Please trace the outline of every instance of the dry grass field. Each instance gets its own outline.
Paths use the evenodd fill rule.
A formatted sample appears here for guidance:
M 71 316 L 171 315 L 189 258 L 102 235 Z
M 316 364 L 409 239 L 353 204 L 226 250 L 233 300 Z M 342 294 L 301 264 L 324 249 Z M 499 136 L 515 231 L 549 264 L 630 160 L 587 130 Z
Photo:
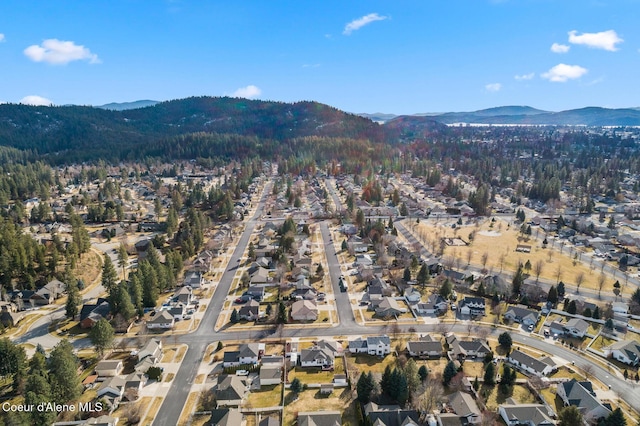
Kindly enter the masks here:
M 291 426 L 295 424 L 298 412 L 304 412 L 337 410 L 343 412 L 342 421 L 342 425 L 353 426 L 357 425 L 356 409 L 355 402 L 351 395 L 351 391 L 347 388 L 343 389 L 337 389 L 331 394 L 327 396 L 321 395 L 319 389 L 311 389 L 301 392 L 295 400 L 291 392 L 286 392 L 285 397 L 284 426 Z
M 531 238 L 526 240 L 521 237 L 518 226 L 510 226 L 508 222 L 497 217 L 494 223 L 487 219 L 479 225 L 460 225 L 452 228 L 453 221 L 424 221 L 418 224 L 405 222 L 406 227 L 431 250 L 443 238 L 460 238 L 465 241 L 469 241 L 469 234 L 474 233 L 474 237 L 469 246 L 445 246 L 443 258 L 463 270 L 468 263 L 475 267 L 484 268 L 495 273 L 500 271 L 515 272 L 519 263 L 525 264 L 528 260 L 533 267 L 529 272 L 531 282 L 536 279 L 534 270 L 537 263 L 541 265 L 540 278 L 555 282 L 559 279 L 570 285 L 576 285 L 576 279 L 581 273 L 584 278 L 580 288 L 599 290 L 600 263 L 594 263 L 591 267 L 588 261 L 576 261 L 575 256 L 579 259 L 588 259 L 583 251 L 565 247 L 548 237 L 549 244 L 546 248 L 542 248 L 541 240 L 535 239 L 536 229 Z M 607 275 L 601 292 L 612 293 L 615 279 Z M 531 253 L 524 253 L 514 251 L 519 244 L 531 245 Z M 486 264 L 482 265 L 485 254 L 487 258 Z M 542 232 L 539 239 L 543 238 Z

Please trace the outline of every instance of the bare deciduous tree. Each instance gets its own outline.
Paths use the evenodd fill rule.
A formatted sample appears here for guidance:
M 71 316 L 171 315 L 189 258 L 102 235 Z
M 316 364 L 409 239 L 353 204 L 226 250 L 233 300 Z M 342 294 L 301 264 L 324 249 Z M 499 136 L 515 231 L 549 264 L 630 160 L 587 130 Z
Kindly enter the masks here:
M 481 261 L 483 268 L 483 270 L 486 269 L 486 265 L 488 260 L 489 255 L 488 252 L 484 252 L 481 257 Z
M 438 374 L 434 375 L 429 375 L 422 388 L 418 392 L 419 396 L 418 405 L 421 411 L 428 412 L 432 412 L 436 408 L 438 403 L 444 395 L 444 389 L 442 383 L 442 379 L 441 375 Z
M 540 276 L 542 272 L 544 267 L 544 262 L 541 260 L 537 260 L 539 261 L 536 261 L 533 267 L 534 273 L 536 276 L 536 284 L 537 284 L 539 280 L 539 276 Z
M 560 264 L 558 264 L 556 269 L 555 274 L 557 280 L 557 284 L 559 283 L 562 277 L 562 268 Z
M 468 249 L 466 253 L 467 266 L 471 265 L 470 264 L 471 258 L 472 260 L 473 253 L 471 249 Z
M 576 281 L 577 293 L 579 293 L 581 285 L 582 285 L 585 279 L 585 276 L 583 272 L 579 272 L 576 276 Z
M 601 273 L 598 277 L 598 296 L 600 299 L 601 295 L 601 292 L 604 286 L 606 279 L 604 273 Z

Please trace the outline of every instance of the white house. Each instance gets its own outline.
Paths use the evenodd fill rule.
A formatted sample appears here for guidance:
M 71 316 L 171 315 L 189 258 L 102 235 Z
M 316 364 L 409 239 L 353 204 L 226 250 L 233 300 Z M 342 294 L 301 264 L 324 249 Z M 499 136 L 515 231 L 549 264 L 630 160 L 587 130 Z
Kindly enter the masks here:
M 518 350 L 513 350 L 509 355 L 507 359 L 510 363 L 527 373 L 533 374 L 540 377 L 549 375 L 559 367 L 554 362 L 550 357 L 546 356 L 542 358 L 535 358 L 525 353 Z
M 640 343 L 637 341 L 633 341 L 626 340 L 617 342 L 604 349 L 605 356 L 610 356 L 615 359 L 628 365 L 637 366 L 640 362 Z
M 165 311 L 161 311 L 154 316 L 151 320 L 147 321 L 146 325 L 148 329 L 170 329 L 174 327 L 175 321 L 174 317 L 169 312 Z
M 485 299 L 480 297 L 466 297 L 460 301 L 458 309 L 461 315 L 480 316 L 485 316 Z
M 596 396 L 591 383 L 586 381 L 582 382 L 578 382 L 575 378 L 569 381 L 558 383 L 556 390 L 556 394 L 563 402 L 565 406 L 575 406 L 579 408 L 585 419 L 597 419 L 608 416 L 611 411 L 610 406 L 603 405 Z
M 365 339 L 358 337 L 357 339 L 349 341 L 349 351 L 354 354 L 359 353 L 366 353 L 370 355 L 380 356 L 384 356 L 390 353 L 390 340 L 388 336 L 385 335 L 381 336 L 370 336 Z

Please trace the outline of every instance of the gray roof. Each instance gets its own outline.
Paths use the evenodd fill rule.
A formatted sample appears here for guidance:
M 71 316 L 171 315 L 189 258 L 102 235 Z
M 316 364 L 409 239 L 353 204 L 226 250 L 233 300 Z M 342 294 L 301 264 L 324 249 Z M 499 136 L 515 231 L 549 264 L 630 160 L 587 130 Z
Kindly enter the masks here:
M 216 409 L 211 411 L 211 416 L 210 420 L 208 424 L 214 426 L 232 426 L 241 425 L 243 417 L 241 412 L 237 409 L 233 408 L 226 408 L 224 409 Z
M 518 362 L 519 364 L 528 366 L 537 372 L 542 373 L 546 367 L 551 366 L 555 366 L 555 364 L 551 358 L 546 357 L 539 359 L 533 357 L 521 351 L 517 350 L 513 350 L 508 357 L 511 359 Z
M 555 422 L 546 414 L 544 405 L 538 404 L 502 404 L 499 408 L 503 409 L 508 419 L 512 421 L 517 421 L 521 424 L 533 424 L 534 426 L 545 425 L 551 425 Z
M 319 411 L 315 412 L 299 412 L 297 422 L 298 426 L 340 426 L 341 424 L 342 416 L 340 411 Z
M 593 390 L 591 382 L 579 382 L 575 379 L 558 384 L 558 387 L 563 387 L 569 405 L 576 406 L 589 412 L 603 404 L 597 399 Z
M 229 375 L 225 377 L 216 385 L 215 390 L 216 400 L 220 403 L 224 401 L 241 400 L 245 396 L 246 390 L 246 385 L 239 376 Z
M 260 421 L 258 426 L 280 426 L 280 420 L 274 417 L 265 417 Z
M 260 380 L 279 379 L 280 379 L 282 375 L 281 368 L 280 366 L 261 366 L 259 374 Z
M 574 328 L 578 330 L 583 333 L 587 331 L 589 327 L 589 323 L 586 321 L 582 319 L 578 318 L 573 318 L 569 320 L 564 324 L 564 328 L 568 329 L 570 328 Z
M 426 341 L 420 340 L 418 341 L 411 341 L 407 342 L 407 349 L 411 352 L 417 353 L 426 352 L 437 352 L 441 353 L 443 350 L 442 342 L 438 341 Z
M 449 403 L 453 409 L 456 414 L 460 416 L 467 417 L 472 415 L 476 416 L 480 416 L 481 412 L 472 396 L 470 394 L 459 391 L 449 396 Z
M 617 350 L 624 353 L 628 359 L 629 359 L 633 362 L 638 362 L 640 359 L 640 343 L 636 341 L 619 341 L 608 347 L 612 350 Z

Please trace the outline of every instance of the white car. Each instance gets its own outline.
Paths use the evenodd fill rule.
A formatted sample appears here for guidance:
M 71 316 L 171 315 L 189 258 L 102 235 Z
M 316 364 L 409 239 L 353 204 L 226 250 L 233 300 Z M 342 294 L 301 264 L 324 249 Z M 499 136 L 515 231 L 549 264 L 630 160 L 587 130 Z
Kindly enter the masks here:
M 236 373 L 237 376 L 247 376 L 249 375 L 249 371 L 247 370 L 237 370 Z

